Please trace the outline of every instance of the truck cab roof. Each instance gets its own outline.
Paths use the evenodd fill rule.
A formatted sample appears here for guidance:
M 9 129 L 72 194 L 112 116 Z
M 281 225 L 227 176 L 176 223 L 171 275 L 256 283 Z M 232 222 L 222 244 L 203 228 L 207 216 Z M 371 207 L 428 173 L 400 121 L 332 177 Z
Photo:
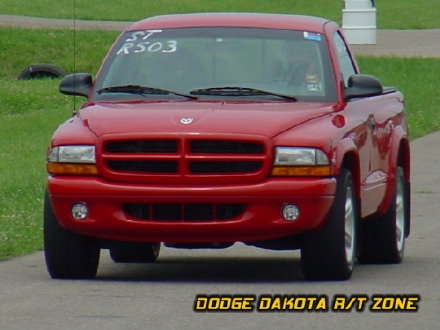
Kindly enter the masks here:
M 315 32 L 324 32 L 324 25 L 330 21 L 323 18 L 299 15 L 274 14 L 252 13 L 196 13 L 194 14 L 186 14 L 164 15 L 148 18 L 136 23 L 129 27 L 128 31 L 143 30 L 147 29 L 162 28 L 204 27 L 247 27 L 270 28 L 281 29 L 304 30 Z

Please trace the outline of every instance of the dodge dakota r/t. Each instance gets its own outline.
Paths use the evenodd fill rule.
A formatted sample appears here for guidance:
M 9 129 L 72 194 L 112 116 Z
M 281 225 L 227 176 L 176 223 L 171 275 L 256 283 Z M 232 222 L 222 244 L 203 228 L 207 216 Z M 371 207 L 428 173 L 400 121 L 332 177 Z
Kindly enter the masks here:
M 44 244 L 47 269 L 53 278 L 90 278 L 96 276 L 101 249 L 108 249 L 114 262 L 154 262 L 162 246 L 178 248 L 226 248 L 237 242 L 274 250 L 300 249 L 304 278 L 314 280 L 345 280 L 351 278 L 354 263 L 400 263 L 403 257 L 405 241 L 410 231 L 410 150 L 403 94 L 394 88 L 383 86 L 376 77 L 362 74 L 339 25 L 331 21 L 315 17 L 274 14 L 208 13 L 157 16 L 135 23 L 120 35 L 106 57 L 95 79 L 88 73 L 75 73 L 65 76 L 60 85 L 61 93 L 87 97 L 86 101 L 53 135 L 47 158 L 48 179 L 44 215 Z

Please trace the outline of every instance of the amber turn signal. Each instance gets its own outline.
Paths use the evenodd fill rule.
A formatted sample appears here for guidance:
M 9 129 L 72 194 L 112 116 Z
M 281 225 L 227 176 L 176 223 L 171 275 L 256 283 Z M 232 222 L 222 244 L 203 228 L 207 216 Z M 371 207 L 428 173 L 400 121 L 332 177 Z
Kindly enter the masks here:
M 320 165 L 316 166 L 277 166 L 273 168 L 272 172 L 272 176 L 317 176 L 315 177 L 322 176 L 330 176 L 332 173 L 330 166 L 326 165 Z
M 53 163 L 49 162 L 47 165 L 47 170 L 49 174 L 56 175 L 98 175 L 98 170 L 96 164 L 92 164 L 70 163 Z

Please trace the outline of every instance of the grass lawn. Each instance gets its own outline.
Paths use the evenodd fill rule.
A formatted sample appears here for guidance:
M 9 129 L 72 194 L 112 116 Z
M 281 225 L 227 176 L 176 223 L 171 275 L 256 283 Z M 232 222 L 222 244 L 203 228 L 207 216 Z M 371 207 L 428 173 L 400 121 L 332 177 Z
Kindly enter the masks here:
M 57 30 L 5 28 L 0 28 L 2 50 L 0 53 L 0 63 L 5 63 L 5 65 L 0 65 L 0 78 L 14 78 L 25 68 L 32 65 L 42 63 L 47 63 L 59 66 L 63 68 L 68 72 L 79 71 L 96 73 L 102 60 L 115 39 L 119 35 L 119 31 L 75 31 L 75 53 L 74 50 L 74 32 L 70 30 L 55 29 Z M 74 69 L 74 61 L 76 65 Z
M 0 63 L 8 63 L 0 67 L 0 97 L 2 104 L 0 111 L 0 259 L 1 260 L 28 253 L 42 248 L 42 204 L 46 177 L 45 164 L 45 154 L 52 135 L 57 126 L 70 117 L 74 109 L 74 98 L 58 93 L 59 80 L 16 81 L 16 76 L 28 66 L 39 63 L 48 63 L 60 66 L 69 72 L 74 72 L 73 49 L 73 30 L 28 30 L 12 28 L 0 28 L 2 48 L 0 55 Z M 77 38 L 81 41 L 76 43 L 76 71 L 96 73 L 105 54 L 119 32 L 82 31 L 77 33 Z M 78 104 L 84 100 L 78 99 Z
M 29 30 L 6 28 L 0 28 L 2 47 L 0 54 L 0 63 L 8 63 L 0 67 L 0 97 L 2 104 L 0 113 L 0 260 L 31 252 L 42 248 L 42 202 L 46 178 L 45 165 L 45 155 L 52 133 L 59 124 L 70 117 L 73 110 L 73 98 L 58 93 L 59 80 L 18 81 L 14 79 L 20 71 L 29 65 L 44 62 L 61 66 L 69 72 L 73 72 L 73 32 L 62 30 Z M 440 59 L 408 59 L 361 57 L 359 60 L 362 71 L 378 76 L 387 85 L 394 85 L 403 91 L 406 97 L 412 139 L 439 128 L 440 89 L 439 84 Z M 76 71 L 96 73 L 103 57 L 118 33 L 97 31 L 76 31 Z
M 343 1 L 339 0 L 270 0 L 173 0 L 150 1 L 140 0 L 130 0 L 129 2 L 117 0 L 98 1 L 80 0 L 1 0 L 0 5 L 0 13 L 6 14 L 36 16 L 41 17 L 70 18 L 75 17 L 79 19 L 135 21 L 148 17 L 160 14 L 199 12 L 235 11 L 240 12 L 269 12 L 312 15 L 326 17 L 341 24 Z M 376 0 L 378 28 L 385 29 L 417 29 L 440 28 L 440 2 L 436 0 L 425 0 L 421 1 L 407 0 Z
M 0 241 L 0 260 L 31 252 L 42 247 L 42 214 L 43 196 L 45 181 L 45 155 L 52 133 L 61 122 L 68 118 L 72 112 L 73 100 L 56 92 L 59 81 L 52 80 L 30 81 L 17 81 L 10 79 L 0 78 L 0 97 L 3 106 L 0 112 Z M 4 100 L 8 100 L 5 105 Z

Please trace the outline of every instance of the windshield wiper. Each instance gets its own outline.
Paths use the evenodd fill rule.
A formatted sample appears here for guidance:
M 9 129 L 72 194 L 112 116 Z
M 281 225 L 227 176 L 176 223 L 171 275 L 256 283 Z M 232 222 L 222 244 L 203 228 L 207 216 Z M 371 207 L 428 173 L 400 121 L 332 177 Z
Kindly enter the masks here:
M 101 89 L 97 91 L 98 94 L 109 93 L 126 93 L 144 95 L 166 95 L 171 94 L 191 99 L 197 99 L 197 97 L 195 96 L 178 92 L 164 89 L 160 88 L 146 86 L 136 85 L 121 85 L 123 86 L 118 86 L 106 87 Z
M 226 86 L 222 87 L 217 87 L 198 89 L 193 90 L 189 93 L 192 95 L 204 95 L 227 96 L 256 96 L 267 95 L 274 96 L 286 99 L 293 101 L 297 101 L 297 97 L 290 95 L 277 93 L 275 92 L 260 89 L 245 87 Z

